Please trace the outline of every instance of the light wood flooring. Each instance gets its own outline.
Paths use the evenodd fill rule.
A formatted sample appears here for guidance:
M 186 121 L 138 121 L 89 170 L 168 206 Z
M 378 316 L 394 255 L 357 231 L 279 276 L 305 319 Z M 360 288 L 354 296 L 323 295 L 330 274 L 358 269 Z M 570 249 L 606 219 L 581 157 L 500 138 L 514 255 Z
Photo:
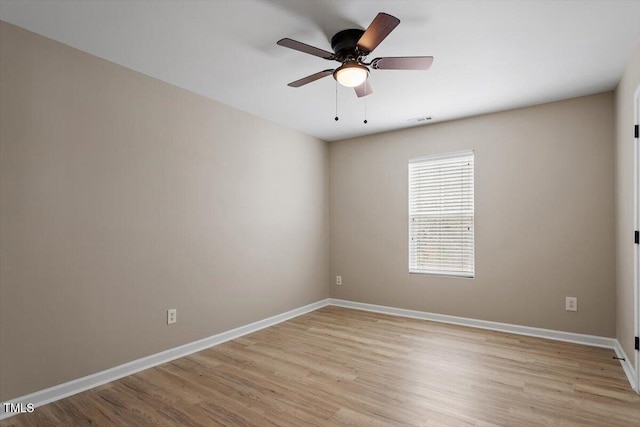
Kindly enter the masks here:
M 0 426 L 95 425 L 141 426 L 145 425 L 332 426 L 346 425 L 379 426 L 535 426 L 539 425 L 586 426 L 640 426 L 640 397 L 632 391 L 612 350 L 353 310 L 330 306 L 246 336 L 36 409 L 35 413 L 16 416 L 0 422 Z

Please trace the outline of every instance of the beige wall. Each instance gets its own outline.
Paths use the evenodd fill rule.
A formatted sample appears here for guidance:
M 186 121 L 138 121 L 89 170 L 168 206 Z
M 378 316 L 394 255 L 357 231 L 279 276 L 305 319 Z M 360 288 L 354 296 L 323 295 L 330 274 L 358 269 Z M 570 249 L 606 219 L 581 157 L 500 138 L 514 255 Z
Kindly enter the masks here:
M 0 25 L 0 402 L 326 298 L 328 294 L 328 144 L 4 23 Z M 166 309 L 178 308 L 178 324 L 166 326 Z
M 615 92 L 615 130 L 616 176 L 616 204 L 617 226 L 616 235 L 617 239 L 616 254 L 617 302 L 617 338 L 630 360 L 635 363 L 635 354 L 633 341 L 634 333 L 634 267 L 633 263 L 634 247 L 632 238 L 634 229 L 633 207 L 634 193 L 633 136 L 634 114 L 633 99 L 634 93 L 640 82 L 640 45 L 638 45 L 628 64 Z
M 615 313 L 613 93 L 609 92 L 570 100 L 338 142 L 330 143 L 330 244 L 332 284 L 336 275 L 342 275 L 343 286 L 331 286 L 331 297 L 501 322 L 611 337 L 615 336 Z M 412 157 L 475 149 L 476 279 L 465 279 L 408 273 L 407 212 L 407 160 Z M 565 296 L 578 296 L 579 312 L 565 312 Z

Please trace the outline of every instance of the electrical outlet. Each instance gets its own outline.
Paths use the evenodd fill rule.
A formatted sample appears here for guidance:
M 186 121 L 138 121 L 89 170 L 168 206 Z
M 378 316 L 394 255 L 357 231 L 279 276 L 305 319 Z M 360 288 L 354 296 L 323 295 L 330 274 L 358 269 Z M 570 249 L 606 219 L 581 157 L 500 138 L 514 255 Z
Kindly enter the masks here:
M 177 309 L 169 309 L 167 312 L 167 324 L 173 324 L 177 322 Z
M 577 303 L 577 297 L 566 297 L 565 303 L 565 307 L 566 311 L 576 311 L 578 310 Z
M 342 277 L 340 276 L 336 276 L 336 285 L 340 285 L 341 287 L 342 283 Z

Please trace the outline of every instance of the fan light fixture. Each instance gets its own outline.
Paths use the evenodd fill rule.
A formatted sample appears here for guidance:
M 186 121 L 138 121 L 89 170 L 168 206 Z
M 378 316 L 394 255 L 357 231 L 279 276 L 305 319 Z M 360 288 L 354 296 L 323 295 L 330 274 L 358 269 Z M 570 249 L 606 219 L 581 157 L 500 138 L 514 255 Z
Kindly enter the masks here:
M 369 71 L 367 67 L 355 61 L 346 62 L 333 73 L 334 78 L 342 85 L 346 87 L 355 87 L 359 86 L 366 81 L 369 75 Z
M 356 28 L 346 29 L 338 32 L 330 39 L 332 52 L 322 49 L 288 38 L 280 39 L 277 44 L 284 47 L 331 61 L 337 61 L 341 65 L 337 68 L 329 68 L 288 83 L 289 87 L 298 88 L 332 75 L 337 82 L 344 86 L 353 88 L 358 98 L 370 95 L 374 92 L 368 79 L 370 70 L 428 70 L 433 61 L 433 56 L 389 57 L 380 57 L 372 59 L 368 62 L 364 62 L 365 58 L 373 52 L 376 48 L 400 23 L 399 19 L 386 13 L 380 12 L 376 16 L 366 30 Z

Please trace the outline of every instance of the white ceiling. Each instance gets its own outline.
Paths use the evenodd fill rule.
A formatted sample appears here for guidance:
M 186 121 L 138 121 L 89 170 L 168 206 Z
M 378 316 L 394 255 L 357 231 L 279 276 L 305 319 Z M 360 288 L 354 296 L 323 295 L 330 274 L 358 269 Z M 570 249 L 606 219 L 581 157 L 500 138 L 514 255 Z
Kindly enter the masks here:
M 336 140 L 416 125 L 408 119 L 431 115 L 435 122 L 569 98 L 614 89 L 640 37 L 640 0 L 612 1 L 456 1 L 254 0 L 150 1 L 0 0 L 1 19 L 135 70 L 325 140 Z M 331 51 L 329 40 L 336 31 L 356 27 L 365 28 L 380 10 L 400 18 L 401 24 L 369 57 L 431 55 L 436 58 L 430 71 L 373 71 L 370 80 L 375 94 L 359 100 L 349 88 L 338 87 L 339 122 L 335 122 L 335 81 L 329 77 L 300 88 L 289 88 L 286 83 L 338 64 L 275 45 L 280 38 L 288 37 Z M 365 100 L 369 123 L 364 125 Z

